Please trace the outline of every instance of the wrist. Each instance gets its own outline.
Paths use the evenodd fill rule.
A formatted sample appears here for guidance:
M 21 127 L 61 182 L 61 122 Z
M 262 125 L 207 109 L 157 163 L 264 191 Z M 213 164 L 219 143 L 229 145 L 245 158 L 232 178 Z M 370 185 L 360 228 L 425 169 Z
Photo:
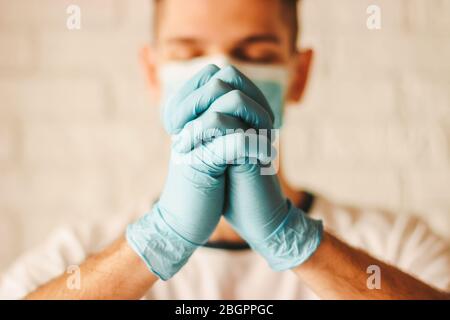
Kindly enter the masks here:
M 257 242 L 250 242 L 251 247 L 261 254 L 267 261 L 273 270 L 280 271 L 291 269 L 307 261 L 317 249 L 321 243 L 323 232 L 323 226 L 321 221 L 313 219 L 307 216 L 299 209 L 293 206 L 288 199 L 288 213 L 285 219 L 279 226 L 268 238 L 263 241 Z
M 162 280 L 168 280 L 184 266 L 192 254 L 198 246 L 182 237 L 176 232 L 166 223 L 155 205 L 151 213 L 146 214 L 136 222 L 131 224 L 127 227 L 126 236 L 129 245 L 140 257 L 151 271 Z

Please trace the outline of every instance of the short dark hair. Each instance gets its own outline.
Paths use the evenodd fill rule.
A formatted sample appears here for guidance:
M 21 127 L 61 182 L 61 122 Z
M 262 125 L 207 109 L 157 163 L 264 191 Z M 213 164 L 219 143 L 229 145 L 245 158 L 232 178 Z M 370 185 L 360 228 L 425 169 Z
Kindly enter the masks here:
M 302 0 L 278 0 L 282 2 L 284 9 L 282 14 L 283 16 L 283 21 L 286 21 L 291 30 L 291 40 L 292 48 L 295 49 L 297 44 L 297 40 L 299 32 L 298 10 L 299 4 Z M 151 0 L 153 4 L 153 17 L 152 22 L 153 34 L 154 38 L 158 29 L 160 12 L 161 8 L 161 2 L 164 0 Z
M 288 23 L 288 25 L 291 30 L 291 44 L 293 49 L 295 49 L 297 45 L 297 41 L 300 30 L 300 25 L 298 15 L 299 17 L 299 4 L 301 0 L 281 0 L 283 4 L 284 8 L 283 13 L 284 20 Z

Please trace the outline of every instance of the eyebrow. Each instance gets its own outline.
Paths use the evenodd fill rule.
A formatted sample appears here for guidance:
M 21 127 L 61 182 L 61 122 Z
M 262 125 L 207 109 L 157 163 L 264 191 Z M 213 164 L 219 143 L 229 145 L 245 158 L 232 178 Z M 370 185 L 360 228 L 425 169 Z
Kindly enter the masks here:
M 258 34 L 256 35 L 251 35 L 239 41 L 239 45 L 245 45 L 262 42 L 267 42 L 271 43 L 278 44 L 282 41 L 280 39 L 277 35 L 271 34 Z M 203 43 L 204 41 L 205 40 L 193 37 L 173 37 L 175 38 L 170 38 L 165 41 L 169 43 L 184 44 L 191 44 L 189 45 Z
M 282 41 L 280 39 L 277 35 L 271 34 L 259 34 L 257 35 L 252 35 L 247 37 L 240 41 L 241 46 L 242 45 L 249 44 L 261 42 L 267 42 L 271 43 L 278 44 Z
M 169 43 L 184 44 L 196 44 L 204 42 L 203 40 L 197 38 L 191 37 L 173 37 L 175 38 L 170 38 L 165 41 Z

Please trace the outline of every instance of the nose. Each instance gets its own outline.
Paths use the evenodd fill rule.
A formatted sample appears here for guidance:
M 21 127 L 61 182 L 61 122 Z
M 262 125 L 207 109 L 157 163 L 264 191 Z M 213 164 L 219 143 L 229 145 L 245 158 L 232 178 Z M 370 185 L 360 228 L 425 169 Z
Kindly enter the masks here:
M 216 44 L 209 47 L 205 54 L 209 56 L 214 57 L 218 60 L 216 65 L 220 68 L 222 68 L 232 64 L 233 60 L 233 48 L 231 45 L 221 44 Z

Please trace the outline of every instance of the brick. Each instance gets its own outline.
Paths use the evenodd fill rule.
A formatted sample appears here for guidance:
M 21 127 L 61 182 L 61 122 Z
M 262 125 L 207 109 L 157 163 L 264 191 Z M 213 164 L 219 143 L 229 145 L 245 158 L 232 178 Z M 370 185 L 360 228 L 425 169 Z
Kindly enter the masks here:
M 63 174 L 58 170 L 35 170 L 28 176 L 25 179 L 23 188 L 26 195 L 20 204 L 22 223 L 25 229 L 25 235 L 24 239 L 25 245 L 31 243 L 37 239 L 43 239 L 48 231 L 60 225 L 73 225 L 81 220 L 107 218 L 111 211 L 112 195 L 109 178 L 107 171 L 100 168 L 94 170 L 90 170 L 79 168 Z
M 10 167 L 14 161 L 17 157 L 17 149 L 15 145 L 16 139 L 14 132 L 14 128 L 8 128 L 2 126 L 0 129 L 0 168 L 3 169 L 6 167 Z
M 351 170 L 342 170 L 327 168 L 322 168 L 303 166 L 299 166 L 294 163 L 295 159 L 287 159 L 286 173 L 294 185 L 312 190 L 333 200 L 343 203 L 352 204 L 363 207 L 366 206 L 371 206 L 394 210 L 400 206 L 400 202 L 402 191 L 399 177 L 394 170 L 374 170 L 368 171 L 355 168 Z
M 116 168 L 111 174 L 112 183 L 114 187 L 113 190 L 114 196 L 113 201 L 116 212 L 124 214 L 128 210 L 136 206 L 140 199 L 145 199 L 150 204 L 160 196 L 166 179 L 169 151 L 164 152 L 159 149 L 152 149 L 152 154 L 142 157 L 146 159 L 145 164 L 134 166 L 128 165 L 124 163 Z
M 26 121 L 69 122 L 81 122 L 85 123 L 104 119 L 108 113 L 108 108 L 113 107 L 107 104 L 107 100 L 105 96 L 105 86 L 101 79 L 85 77 L 67 77 L 44 75 L 38 77 L 0 78 L 0 98 L 3 102 L 5 107 L 11 110 L 20 110 L 22 116 Z
M 68 31 L 58 32 L 48 32 L 40 34 L 38 41 L 40 49 L 38 54 L 39 58 L 39 67 L 45 72 L 56 70 L 61 70 L 74 71 L 88 73 L 103 74 L 108 77 L 117 74 L 127 77 L 131 75 L 140 75 L 141 69 L 138 58 L 139 50 L 148 40 L 145 34 L 125 32 L 111 32 L 109 30 L 102 32 L 91 32 L 87 31 L 79 32 L 72 32 Z
M 14 71 L 31 69 L 34 65 L 34 54 L 35 48 L 33 47 L 30 35 L 23 32 L 5 32 L 1 29 L 0 34 L 0 70 L 4 71 L 7 70 L 12 70 Z
M 35 170 L 42 168 L 52 168 L 55 170 L 74 170 L 78 168 L 100 168 L 105 166 L 109 161 L 105 152 L 107 144 L 113 140 L 110 134 L 109 136 L 105 125 L 87 126 L 71 124 L 55 123 L 41 122 L 43 123 L 31 123 L 24 128 L 24 148 L 23 152 L 26 166 Z
M 2 214 L 0 217 L 0 232 L 2 244 L 0 247 L 0 272 L 2 272 L 16 256 L 20 254 L 22 247 L 21 248 L 22 240 L 22 232 L 20 222 L 17 218 L 17 213 L 7 209 L 2 209 Z
M 319 117 L 331 117 L 337 121 L 342 121 L 377 122 L 388 121 L 399 116 L 398 95 L 398 86 L 395 81 L 388 79 L 382 80 L 374 79 L 370 81 L 360 81 L 349 79 L 339 80 L 317 74 L 309 84 L 308 89 L 303 105 L 303 109 L 309 109 Z
M 157 102 L 153 101 L 143 73 L 139 77 L 133 76 L 123 77 L 125 76 L 113 76 L 109 78 L 112 90 L 111 93 L 112 98 L 115 102 L 116 107 L 114 111 L 113 117 L 122 122 L 126 122 L 129 121 L 131 125 L 142 125 L 152 129 L 162 129 L 160 107 Z
M 17 211 L 20 215 L 24 214 L 37 215 L 38 211 L 48 216 L 55 217 L 58 215 L 64 215 L 64 210 L 60 210 L 66 208 L 67 213 L 73 213 L 79 211 L 80 216 L 92 214 L 92 209 L 98 208 L 100 205 L 106 208 L 108 204 L 111 193 L 109 180 L 106 169 L 98 168 L 95 170 L 80 167 L 75 170 L 67 171 L 63 174 L 58 168 L 51 170 L 51 168 L 36 168 L 32 170 L 22 170 L 19 172 L 12 172 L 5 174 L 0 184 L 2 206 L 11 208 L 11 210 Z
M 441 75 L 436 75 L 418 72 L 406 72 L 402 78 L 400 83 L 399 92 L 401 95 L 402 109 L 403 116 L 415 121 L 426 122 L 435 122 L 441 119 L 450 118 L 450 110 L 449 106 L 450 96 L 450 79 Z
M 79 5 L 81 10 L 81 30 L 98 30 L 107 29 L 112 30 L 116 29 L 119 23 L 120 11 L 120 6 L 117 5 L 119 0 L 79 0 L 75 1 L 67 0 L 17 0 L 13 1 L 5 0 L 0 0 L 0 26 L 9 29 L 26 29 L 57 30 L 67 30 L 66 21 L 69 15 L 65 12 L 68 6 L 74 4 Z M 75 33 L 80 31 L 71 31 Z
M 413 34 L 423 34 L 427 35 L 431 34 L 441 36 L 446 36 L 450 35 L 450 20 L 448 17 L 448 12 L 450 12 L 450 3 L 446 0 L 434 0 L 433 5 L 429 5 L 430 2 L 426 0 L 403 0 L 404 13 L 405 19 L 405 27 L 407 31 Z
M 16 114 L 0 109 L 0 172 L 10 170 L 16 166 L 20 162 L 21 158 L 20 150 L 21 146 L 21 126 Z
M 370 78 L 383 76 L 393 78 L 397 73 L 406 72 L 411 69 L 435 72 L 446 72 L 450 71 L 450 60 L 447 58 L 450 54 L 450 44 L 445 37 L 439 38 L 408 36 L 401 37 L 389 36 L 384 36 L 374 33 L 363 39 L 357 36 L 337 36 L 332 39 L 334 43 L 332 54 L 329 58 L 330 60 L 331 72 L 337 75 L 344 75 L 348 79 L 354 78 L 364 80 Z
M 355 34 L 366 35 L 372 33 L 380 33 L 384 34 L 401 33 L 404 29 L 404 21 L 403 14 L 404 6 L 401 1 L 379 0 L 375 1 L 369 0 L 347 0 L 339 1 L 317 0 L 303 1 L 301 17 L 304 33 L 323 34 L 330 34 L 334 35 L 339 34 Z M 381 10 L 381 30 L 373 31 L 367 29 L 366 23 L 369 16 L 366 11 L 370 5 L 378 5 Z
M 153 27 L 151 22 L 152 17 L 153 7 L 151 1 L 147 0 L 136 0 L 127 2 L 119 1 L 118 4 L 121 9 L 121 29 L 133 30 L 137 32 L 141 33 L 145 31 L 148 36 L 150 36 Z
M 161 150 L 168 150 L 163 146 L 169 146 L 167 139 L 162 140 L 160 136 L 150 133 L 147 127 L 138 127 L 134 128 L 128 125 L 106 124 L 88 125 L 90 126 L 43 123 L 35 123 L 24 128 L 24 151 L 25 165 L 34 169 L 40 169 L 50 168 L 61 171 L 72 170 L 79 168 L 93 169 L 109 167 L 112 171 L 120 167 L 141 170 L 152 164 L 161 164 Z
M 309 161 L 319 168 L 322 167 L 328 167 L 332 164 L 331 168 L 350 169 L 356 165 L 361 166 L 369 170 L 375 167 L 387 167 L 391 166 L 392 160 L 389 156 L 388 149 L 386 142 L 394 128 L 380 124 L 376 125 L 374 124 L 351 122 L 342 123 L 329 118 L 327 120 L 321 119 L 309 123 L 309 127 L 306 129 L 307 124 L 303 122 L 297 123 L 301 128 L 305 128 L 307 131 L 306 135 L 310 141 L 309 148 Z M 297 146 L 298 137 L 291 137 L 293 151 L 292 156 L 301 148 Z
M 402 132 L 403 136 L 392 144 L 391 149 L 399 154 L 399 164 L 404 168 L 409 168 L 413 172 L 418 169 L 435 169 L 448 170 L 448 165 L 450 162 L 449 149 L 448 134 L 443 128 L 438 125 L 432 124 L 425 124 L 417 122 L 407 124 Z
M 449 157 L 447 133 L 444 128 L 438 126 L 409 123 L 403 126 L 393 121 L 386 123 L 367 122 L 360 123 L 356 122 L 344 122 L 337 119 L 327 118 L 329 119 L 302 120 L 295 124 L 302 129 L 286 131 L 290 135 L 285 136 L 286 143 L 292 150 L 284 148 L 286 158 L 294 157 L 298 161 L 304 160 L 312 163 L 316 166 L 327 168 L 332 162 L 332 167 L 343 169 L 347 169 L 357 166 L 369 171 L 374 169 L 415 168 L 440 168 L 448 170 Z

